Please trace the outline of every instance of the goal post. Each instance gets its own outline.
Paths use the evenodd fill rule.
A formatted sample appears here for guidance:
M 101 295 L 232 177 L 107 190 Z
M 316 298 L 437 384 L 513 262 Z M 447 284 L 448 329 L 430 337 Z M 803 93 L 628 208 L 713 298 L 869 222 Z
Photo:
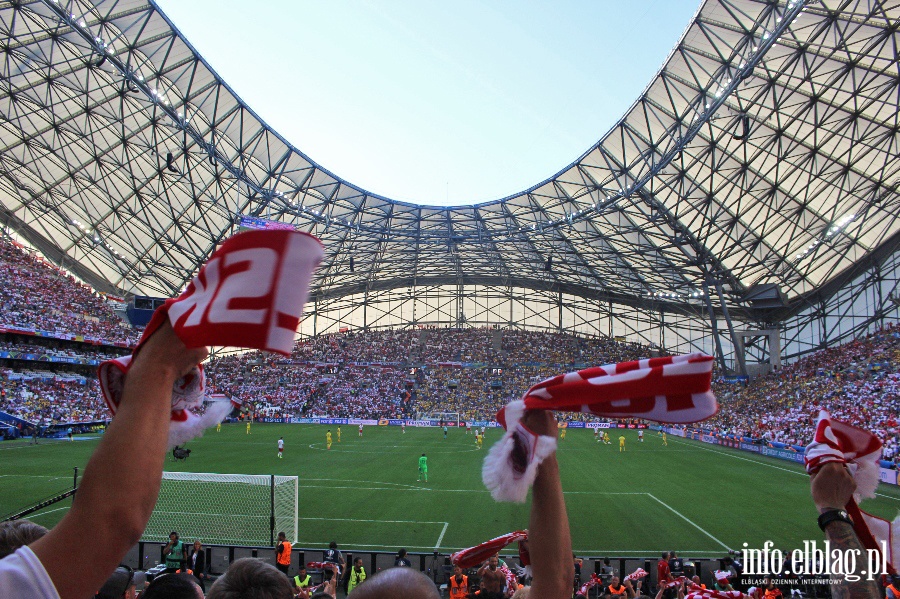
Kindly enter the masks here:
M 437 422 L 443 422 L 448 423 L 455 422 L 457 427 L 460 427 L 460 412 L 437 412 L 439 413 L 428 414 L 424 414 L 419 417 L 420 420 L 431 420 Z
M 164 472 L 158 500 L 142 538 L 146 541 L 166 542 L 171 531 L 177 531 L 186 544 L 198 539 L 205 543 L 257 546 L 273 545 L 277 532 L 284 531 L 291 542 L 296 542 L 298 535 L 298 503 L 299 481 L 297 476 L 228 474 L 179 472 Z

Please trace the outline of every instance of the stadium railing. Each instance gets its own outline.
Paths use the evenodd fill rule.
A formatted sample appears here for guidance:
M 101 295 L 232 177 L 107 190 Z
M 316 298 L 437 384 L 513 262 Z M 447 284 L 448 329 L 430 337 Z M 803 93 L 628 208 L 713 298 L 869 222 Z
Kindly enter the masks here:
M 270 563 L 275 564 L 275 552 L 273 547 L 267 546 L 208 545 L 204 543 L 209 573 L 211 580 L 223 574 L 230 564 L 238 559 L 249 557 L 262 559 Z M 407 556 L 414 568 L 426 574 L 438 584 L 444 584 L 452 573 L 449 553 L 433 552 L 409 552 Z M 140 541 L 125 557 L 122 563 L 136 569 L 149 570 L 165 561 L 162 552 L 164 545 L 155 541 Z M 349 565 L 356 557 L 361 557 L 366 571 L 370 574 L 392 567 L 396 556 L 395 552 L 342 549 L 343 558 Z M 642 568 L 649 573 L 644 585 L 656 586 L 656 564 L 658 557 L 609 557 L 611 564 L 616 570 L 616 575 L 624 576 Z M 694 572 L 710 587 L 714 570 L 724 569 L 723 558 L 685 558 L 686 564 L 693 564 Z M 322 561 L 324 549 L 302 548 L 293 548 L 289 576 L 296 575 L 299 565 L 314 561 Z M 583 557 L 582 581 L 586 581 L 594 571 L 599 575 L 604 557 Z M 519 565 L 518 554 L 501 554 L 501 558 L 511 565 Z M 309 571 L 314 574 L 314 582 L 321 581 L 320 574 Z M 188 546 L 194 540 L 186 538 L 185 542 Z

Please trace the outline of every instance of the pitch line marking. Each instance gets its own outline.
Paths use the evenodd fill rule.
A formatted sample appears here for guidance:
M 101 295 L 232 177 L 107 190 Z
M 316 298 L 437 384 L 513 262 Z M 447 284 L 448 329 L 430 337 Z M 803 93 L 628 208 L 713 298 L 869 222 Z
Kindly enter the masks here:
M 379 491 L 409 491 L 463 493 L 475 493 L 490 494 L 486 488 L 478 489 L 447 489 L 423 487 L 398 488 L 382 487 L 339 486 L 326 485 L 302 485 L 300 489 L 347 489 Z M 589 491 L 564 491 L 563 495 L 645 495 L 648 493 L 640 492 L 611 492 Z
M 722 451 L 710 448 L 704 447 L 701 445 L 690 443 L 685 440 L 676 438 L 675 441 L 696 449 L 700 449 L 741 460 L 765 466 L 793 474 L 803 476 L 809 476 L 804 472 L 799 472 L 778 466 L 769 463 Z
M 765 466 L 785 472 L 801 476 L 808 477 L 807 473 L 788 469 L 762 461 L 756 460 L 722 451 L 697 445 L 693 443 L 689 443 L 685 440 L 678 438 L 674 438 L 675 441 L 696 448 L 733 458 Z M 896 501 L 900 501 L 900 498 L 876 492 L 876 495 L 882 497 Z
M 372 483 L 374 482 L 380 485 L 390 485 L 411 488 L 418 488 L 414 485 L 411 485 L 399 483 L 394 483 L 382 481 L 360 481 L 348 479 L 315 478 L 305 478 L 302 480 L 309 481 L 341 482 L 360 483 Z M 301 485 L 301 488 L 305 487 L 307 485 Z
M 364 552 L 370 549 L 390 549 L 396 551 L 397 545 L 385 545 L 363 544 L 358 545 L 354 544 L 352 548 L 356 551 Z M 302 543 L 298 540 L 298 544 L 305 544 L 311 546 L 326 545 L 331 541 L 308 541 L 304 540 Z M 433 550 L 433 546 L 424 546 L 406 545 L 406 549 L 416 549 Z M 342 543 L 343 547 L 347 547 L 347 543 Z M 452 551 L 453 549 L 446 548 L 447 551 Z
M 395 520 L 386 520 L 358 519 L 354 518 L 350 519 L 338 518 L 314 517 L 297 517 L 301 520 L 314 520 L 334 522 L 334 521 L 357 522 L 386 523 L 395 523 L 430 524 L 441 524 L 448 525 L 448 522 L 438 521 L 417 521 Z
M 592 555 L 605 555 L 634 554 L 642 556 L 656 555 L 660 552 L 660 548 L 648 550 L 624 550 L 602 549 L 573 549 L 573 553 Z M 706 550 L 684 549 L 674 549 L 678 555 L 689 555 L 697 557 L 702 557 L 708 555 L 721 555 L 720 549 Z
M 449 523 L 448 522 L 444 522 L 444 526 L 439 536 L 436 544 L 434 548 L 436 552 L 440 547 L 442 541 L 449 525 Z
M 66 440 L 60 439 L 43 439 L 41 443 L 36 444 L 30 443 L 18 444 L 4 447 L 0 448 L 0 451 L 19 450 L 17 449 L 37 448 L 42 446 L 46 447 L 52 444 L 57 444 L 62 442 Z
M 1 477 L 15 477 L 38 478 L 44 478 L 54 480 L 65 479 L 69 480 L 73 480 L 73 475 L 63 476 L 42 475 L 26 474 L 4 474 L 0 476 Z
M 620 555 L 631 554 L 643 557 L 658 553 L 661 549 L 657 548 L 648 550 L 623 550 L 601 549 L 587 549 L 573 548 L 573 552 L 579 554 L 598 555 L 609 554 Z M 721 554 L 721 550 L 717 549 L 709 550 L 681 549 L 675 549 L 676 553 L 680 554 L 689 554 L 693 556 L 717 556 Z M 357 551 L 365 551 L 371 549 L 396 549 L 396 545 L 353 544 L 353 549 Z M 306 544 L 312 546 L 327 545 L 329 541 L 305 541 L 297 541 L 298 544 Z M 429 550 L 434 548 L 430 546 L 424 546 L 406 545 L 406 549 L 424 549 Z M 463 547 L 444 547 L 444 552 L 453 552 L 463 549 Z M 348 546 L 346 542 L 344 546 Z
M 44 511 L 40 511 L 32 515 L 29 515 L 29 519 L 31 519 L 49 514 L 57 511 L 70 509 L 69 506 L 65 506 L 57 508 L 50 510 Z
M 255 514 L 236 514 L 214 513 L 190 512 L 172 511 L 154 510 L 154 514 L 163 514 L 186 515 L 209 516 L 222 516 L 248 518 L 264 518 L 268 519 L 269 515 Z
M 729 547 L 717 538 L 701 527 L 692 520 L 682 514 L 652 494 L 647 492 L 647 495 L 693 526 L 726 549 L 730 551 Z
M 446 451 L 436 450 L 432 450 L 428 453 L 437 454 L 453 454 L 475 452 L 480 451 L 477 447 L 466 449 L 462 448 L 455 450 Z M 346 450 L 346 453 L 359 453 L 382 454 L 385 452 L 381 450 L 359 450 L 354 448 Z M 421 446 L 409 445 L 388 445 L 379 447 L 383 448 L 404 449 L 413 449 Z M 313 443 L 308 445 L 309 449 L 320 451 L 330 451 L 322 447 L 326 443 Z M 350 447 L 345 444 L 340 447 Z
M 436 543 L 432 549 L 436 550 L 440 549 L 442 541 L 449 526 L 449 522 L 429 521 L 384 520 L 351 519 L 337 518 L 311 517 L 298 517 L 298 520 L 327 521 L 328 522 L 358 522 L 381 523 L 392 524 L 396 523 L 405 524 L 443 524 L 443 526 Z M 373 545 L 370 547 L 378 547 L 382 548 L 388 546 L 377 546 Z

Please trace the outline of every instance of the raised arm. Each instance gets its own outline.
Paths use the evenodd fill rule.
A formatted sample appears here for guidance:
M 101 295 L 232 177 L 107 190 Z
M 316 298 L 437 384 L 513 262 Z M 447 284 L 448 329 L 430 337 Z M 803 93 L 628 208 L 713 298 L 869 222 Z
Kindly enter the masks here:
M 571 595 L 574 572 L 570 531 L 556 457 L 553 453 L 540 464 L 532 492 L 532 503 L 528 534 L 533 579 L 531 595 L 543 599 L 569 599 Z M 531 411 L 526 413 L 523 424 L 538 435 L 554 436 L 557 427 L 554 415 L 548 411 Z
M 322 590 L 329 594 L 332 597 L 336 597 L 337 587 L 337 583 L 340 576 L 340 567 L 336 564 L 331 564 L 331 568 L 333 572 L 333 575 L 330 580 L 324 583 L 323 584 Z
M 811 475 L 811 493 L 816 507 L 820 514 L 844 509 L 856 488 L 856 484 L 844 465 L 834 462 L 824 464 L 816 474 Z M 848 581 L 846 576 L 834 576 L 830 588 L 831 596 L 836 599 L 875 599 L 880 597 L 875 580 L 868 580 L 865 575 L 856 572 L 860 579 L 854 582 Z M 825 526 L 825 535 L 833 547 L 842 551 L 856 551 L 858 556 L 866 555 L 866 551 L 859 540 L 851 524 L 840 520 L 833 520 Z M 858 558 L 858 563 L 864 563 Z
M 206 357 L 206 348 L 188 350 L 166 322 L 142 347 L 126 378 L 120 407 L 87 465 L 72 507 L 60 523 L 45 536 L 31 545 L 63 599 L 91 597 L 96 593 L 132 546 L 139 540 L 150 517 L 158 496 L 169 430 L 172 388 L 177 379 Z

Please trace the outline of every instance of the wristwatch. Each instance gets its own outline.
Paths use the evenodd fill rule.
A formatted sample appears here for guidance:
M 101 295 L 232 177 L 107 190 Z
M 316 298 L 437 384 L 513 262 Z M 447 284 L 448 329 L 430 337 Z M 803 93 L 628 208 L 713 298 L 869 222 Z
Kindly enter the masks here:
M 834 521 L 844 521 L 852 526 L 853 522 L 848 513 L 842 509 L 833 509 L 824 512 L 818 516 L 818 524 L 821 530 L 825 531 L 827 526 Z

